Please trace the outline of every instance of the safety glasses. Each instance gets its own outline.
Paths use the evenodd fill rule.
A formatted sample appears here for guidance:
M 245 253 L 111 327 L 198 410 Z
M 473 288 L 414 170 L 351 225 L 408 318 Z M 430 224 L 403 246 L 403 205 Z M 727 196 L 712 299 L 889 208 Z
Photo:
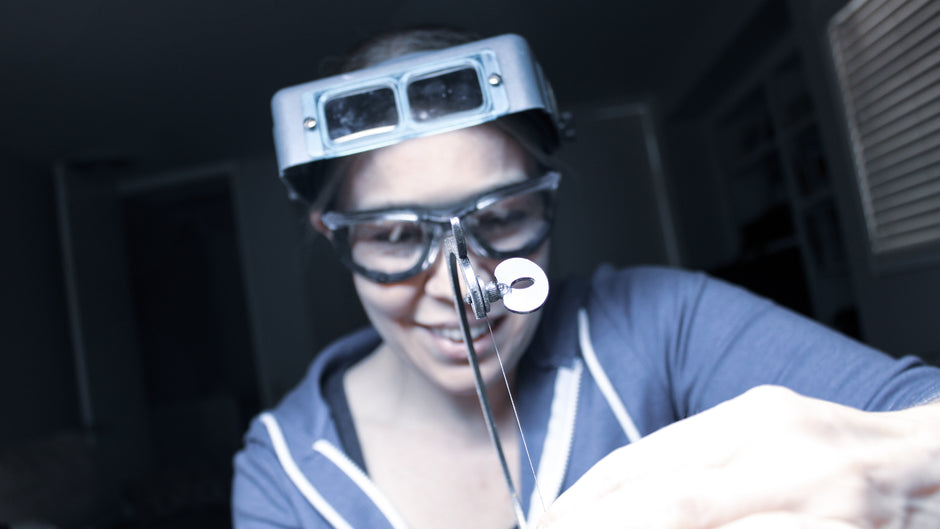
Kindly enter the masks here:
M 554 194 L 562 177 L 556 172 L 548 172 L 543 176 L 492 190 L 464 201 L 443 208 L 400 207 L 344 213 L 327 211 L 322 217 L 322 222 L 331 232 L 331 240 L 342 262 L 355 272 L 378 283 L 398 282 L 412 277 L 431 266 L 439 252 L 440 243 L 451 228 L 451 218 L 458 217 L 466 233 L 469 247 L 480 256 L 497 259 L 530 255 L 542 245 L 548 236 L 552 222 L 554 205 Z

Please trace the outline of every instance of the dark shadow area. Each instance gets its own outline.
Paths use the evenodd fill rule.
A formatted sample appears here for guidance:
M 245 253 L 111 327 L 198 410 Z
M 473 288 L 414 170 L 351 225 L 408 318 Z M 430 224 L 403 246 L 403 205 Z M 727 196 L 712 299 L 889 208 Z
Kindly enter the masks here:
M 666 120 L 676 187 L 680 226 L 686 234 L 686 258 L 696 266 L 856 338 L 862 338 L 856 299 L 850 283 L 843 228 L 836 212 L 836 189 L 821 138 L 822 119 L 810 93 L 817 80 L 809 78 L 801 51 L 796 44 L 793 16 L 785 3 L 765 1 Z
M 153 472 L 140 482 L 130 485 L 125 494 L 129 514 L 113 527 L 227 527 L 229 514 L 228 502 L 231 474 L 231 461 L 250 418 L 259 408 L 251 344 L 230 193 L 225 179 L 219 178 L 134 195 L 124 200 L 124 221 L 132 290 L 151 431 Z

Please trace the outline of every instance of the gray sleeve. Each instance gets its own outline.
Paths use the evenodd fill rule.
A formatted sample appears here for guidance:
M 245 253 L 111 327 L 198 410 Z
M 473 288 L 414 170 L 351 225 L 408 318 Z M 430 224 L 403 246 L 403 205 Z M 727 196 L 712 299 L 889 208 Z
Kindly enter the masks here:
M 687 417 L 762 384 L 782 385 L 805 395 L 840 403 L 861 409 L 887 411 L 922 404 L 940 396 L 940 370 L 912 357 L 896 359 L 738 287 L 702 274 L 659 268 L 646 268 L 619 275 L 608 270 L 608 281 L 615 282 L 620 304 L 628 313 L 625 317 L 633 319 L 634 345 L 645 357 L 658 359 L 651 363 L 669 387 L 677 414 Z
M 232 520 L 234 529 L 277 529 L 300 528 L 302 524 L 294 514 L 294 508 L 286 491 L 290 486 L 273 450 L 266 441 L 266 436 L 260 423 L 256 417 L 247 435 L 245 447 L 234 458 L 234 476 L 232 486 Z

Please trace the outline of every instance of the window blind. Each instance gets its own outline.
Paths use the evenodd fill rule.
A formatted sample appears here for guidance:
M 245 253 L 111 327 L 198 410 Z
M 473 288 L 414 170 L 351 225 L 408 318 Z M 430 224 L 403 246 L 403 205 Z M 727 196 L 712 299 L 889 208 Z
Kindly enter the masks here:
M 829 25 L 829 37 L 847 116 L 861 199 L 866 219 L 871 250 L 876 256 L 940 243 L 940 2 L 933 0 L 857 0 L 851 2 L 835 15 Z

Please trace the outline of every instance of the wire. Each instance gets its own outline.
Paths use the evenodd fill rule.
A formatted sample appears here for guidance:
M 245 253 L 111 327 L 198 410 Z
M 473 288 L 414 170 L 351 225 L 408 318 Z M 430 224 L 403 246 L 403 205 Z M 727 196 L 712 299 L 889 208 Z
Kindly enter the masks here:
M 526 458 L 532 474 L 535 488 L 544 512 L 548 510 L 545 503 L 539 483 L 538 476 L 533 463 L 527 444 L 517 408 L 513 397 L 508 378 L 499 350 L 489 318 L 485 318 L 492 340 L 497 360 L 499 364 L 503 379 L 505 383 L 509 399 Z

